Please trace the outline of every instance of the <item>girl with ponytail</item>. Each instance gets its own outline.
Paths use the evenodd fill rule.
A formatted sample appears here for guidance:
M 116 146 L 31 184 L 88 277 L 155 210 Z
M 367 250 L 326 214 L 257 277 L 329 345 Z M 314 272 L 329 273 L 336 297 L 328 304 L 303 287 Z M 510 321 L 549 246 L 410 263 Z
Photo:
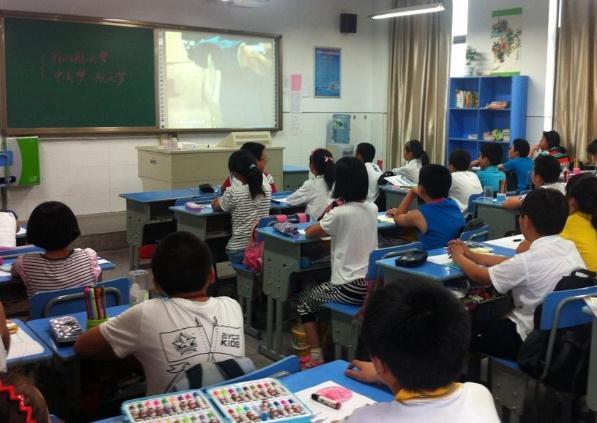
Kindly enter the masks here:
M 574 242 L 589 271 L 597 272 L 597 177 L 591 174 L 574 175 L 567 184 L 566 189 L 566 196 L 569 206 L 569 216 L 560 237 Z
M 323 212 L 332 199 L 331 194 L 335 179 L 334 160 L 331 152 L 325 149 L 316 149 L 311 154 L 309 160 L 310 166 L 310 170 L 314 177 L 304 182 L 303 185 L 286 199 L 287 204 L 294 206 L 306 206 L 306 213 L 313 219 L 317 219 Z
M 404 176 L 414 183 L 418 185 L 419 172 L 422 167 L 429 164 L 429 158 L 427 154 L 424 150 L 421 142 L 414 139 L 407 142 L 404 146 L 403 153 L 403 157 L 406 161 L 406 165 L 393 169 L 393 172 L 399 175 Z
M 229 260 L 233 263 L 239 263 L 243 260 L 244 251 L 250 241 L 253 228 L 256 222 L 261 218 L 269 215 L 271 203 L 271 187 L 267 184 L 263 184 L 263 173 L 257 166 L 256 160 L 252 154 L 244 150 L 235 151 L 230 157 L 228 164 L 230 174 L 242 184 L 234 184 L 224 192 L 222 197 L 213 201 L 212 205 L 214 210 L 227 212 L 231 213 L 232 235 L 226 247 Z

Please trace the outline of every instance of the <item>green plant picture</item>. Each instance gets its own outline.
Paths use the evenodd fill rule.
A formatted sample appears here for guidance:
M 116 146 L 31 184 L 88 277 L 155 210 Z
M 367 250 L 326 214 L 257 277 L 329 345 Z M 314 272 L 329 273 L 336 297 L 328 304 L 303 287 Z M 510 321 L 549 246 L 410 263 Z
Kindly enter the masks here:
M 520 61 L 522 30 L 522 8 L 515 8 L 511 9 L 497 10 L 492 12 L 493 23 L 491 29 L 491 52 L 493 59 L 491 73 L 495 75 L 515 75 L 520 73 Z

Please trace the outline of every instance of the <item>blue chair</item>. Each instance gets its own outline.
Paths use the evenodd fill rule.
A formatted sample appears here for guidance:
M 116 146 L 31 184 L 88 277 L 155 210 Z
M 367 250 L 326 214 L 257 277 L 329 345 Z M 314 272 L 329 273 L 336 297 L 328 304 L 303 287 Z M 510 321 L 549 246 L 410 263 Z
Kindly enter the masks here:
M 462 232 L 459 238 L 464 241 L 475 241 L 480 242 L 488 240 L 490 232 L 490 225 L 484 225 L 478 228 L 467 231 Z
M 476 217 L 477 212 L 476 211 L 476 206 L 474 203 L 474 201 L 481 197 L 485 196 L 484 195 L 483 193 L 478 193 L 480 194 L 473 194 L 469 196 L 468 202 L 468 206 L 467 215 L 471 216 L 472 217 Z
M 295 355 L 290 355 L 265 367 L 235 378 L 227 380 L 217 384 L 206 387 L 203 389 L 212 387 L 244 382 L 259 379 L 270 377 L 271 378 L 280 378 L 296 373 L 300 370 L 298 357 Z
M 540 322 L 540 330 L 549 331 L 549 336 L 543 374 L 536 382 L 541 383 L 546 379 L 552 359 L 556 340 L 557 330 L 573 327 L 593 322 L 593 318 L 582 310 L 585 305 L 584 298 L 597 296 L 597 285 L 591 287 L 551 292 L 545 299 Z M 509 414 L 511 421 L 519 419 L 525 414 L 525 405 L 527 401 L 528 385 L 533 378 L 522 371 L 517 363 L 512 361 L 498 358 L 490 357 L 491 391 L 501 414 L 505 413 Z M 565 416 L 563 421 L 571 421 L 571 409 L 574 396 L 570 394 L 558 392 L 553 388 L 548 387 L 547 391 L 558 400 L 563 403 L 562 412 Z M 553 405 L 553 400 L 543 405 Z M 540 406 L 537 401 L 533 402 Z
M 332 338 L 334 345 L 334 353 L 336 359 L 341 359 L 342 348 L 346 348 L 348 360 L 354 359 L 359 338 L 361 322 L 356 318 L 361 306 L 330 302 L 322 306 L 330 310 L 332 330 Z M 366 278 L 370 281 L 377 281 L 379 276 L 378 268 L 376 263 L 378 260 L 418 249 L 423 249 L 423 245 L 419 242 L 389 247 L 375 250 L 370 253 L 369 263 Z
M 30 299 L 30 319 L 36 319 L 70 314 L 86 310 L 83 287 L 77 287 L 58 290 L 39 292 L 33 295 Z M 110 307 L 129 303 L 129 282 L 127 278 L 120 278 L 98 283 L 95 285 L 106 288 L 106 306 Z

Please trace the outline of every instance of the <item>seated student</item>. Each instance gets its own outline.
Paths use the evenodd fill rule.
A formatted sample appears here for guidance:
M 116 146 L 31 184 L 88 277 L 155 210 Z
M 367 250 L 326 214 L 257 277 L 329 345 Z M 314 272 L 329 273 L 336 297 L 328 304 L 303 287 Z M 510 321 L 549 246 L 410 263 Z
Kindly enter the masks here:
M 549 188 L 554 189 L 564 194 L 565 192 L 565 187 L 564 183 L 558 181 L 560 175 L 561 169 L 559 162 L 555 157 L 547 155 L 540 155 L 533 161 L 533 170 L 531 176 L 532 185 L 536 188 Z M 519 196 L 512 196 L 506 199 L 503 204 L 503 208 L 516 209 L 520 208 L 525 195 Z
M 520 192 L 528 189 L 528 184 L 529 172 L 532 170 L 533 164 L 532 160 L 528 156 L 530 148 L 529 144 L 525 139 L 517 138 L 513 142 L 508 152 L 509 160 L 498 167 L 506 172 L 515 171 L 517 178 L 517 190 Z
M 496 194 L 500 188 L 500 183 L 506 179 L 506 175 L 498 169 L 498 165 L 502 162 L 502 149 L 500 145 L 493 143 L 484 143 L 481 148 L 478 163 L 481 170 L 477 171 L 476 173 L 480 181 L 483 188 L 487 186 L 491 187 Z
M 268 158 L 265 152 L 265 147 L 263 144 L 255 142 L 247 142 L 241 146 L 241 150 L 250 152 L 254 157 L 256 161 L 257 167 L 264 175 L 263 183 L 269 185 L 272 193 L 277 193 L 277 188 L 275 182 L 271 174 L 267 173 L 265 168 Z M 241 185 L 243 184 L 235 178 L 234 175 L 230 175 L 223 183 L 221 188 L 222 192 L 226 190 L 231 186 L 236 184 Z
M 228 164 L 231 174 L 239 183 L 233 184 L 231 188 L 226 190 L 221 198 L 213 200 L 212 204 L 213 210 L 231 212 L 232 235 L 226 246 L 226 251 L 231 263 L 240 263 L 244 257 L 244 252 L 250 241 L 254 226 L 260 218 L 268 216 L 271 205 L 271 191 L 269 185 L 263 183 L 263 174 L 256 165 L 254 157 L 248 152 L 244 150 L 235 151 L 230 157 Z
M 368 174 L 369 186 L 367 198 L 368 201 L 375 202 L 379 195 L 379 189 L 378 182 L 379 178 L 383 173 L 377 164 L 373 163 L 375 157 L 376 151 L 375 147 L 369 143 L 360 143 L 357 145 L 355 157 L 364 162 Z
M 560 237 L 574 242 L 587 267 L 590 271 L 597 272 L 597 178 L 591 174 L 574 175 L 569 181 L 566 187 L 566 196 L 569 207 L 569 215 L 564 228 Z
M 483 191 L 480 180 L 475 173 L 469 170 L 471 159 L 470 155 L 465 149 L 456 149 L 450 154 L 449 161 L 449 169 L 451 173 L 452 183 L 449 192 L 449 197 L 456 201 L 462 213 L 466 213 L 468 209 L 468 205 L 469 197 L 474 194 L 481 194 Z
M 471 281 L 484 285 L 492 285 L 500 293 L 511 291 L 514 302 L 514 309 L 507 314 L 506 318 L 486 321 L 473 328 L 472 350 L 507 359 L 514 360 L 522 343 L 533 328 L 533 317 L 535 309 L 555 287 L 562 277 L 569 275 L 574 270 L 586 267 L 573 242 L 563 239 L 559 235 L 564 227 L 568 214 L 568 206 L 563 194 L 552 189 L 539 189 L 531 192 L 524 199 L 520 213 L 520 228 L 525 239 L 530 242 L 529 250 L 516 255 L 511 258 L 485 254 L 474 253 L 460 240 L 451 241 L 448 247 L 449 252 L 453 260 Z
M 41 393 L 35 386 L 30 379 L 18 372 L 11 371 L 9 374 L 0 376 L 0 421 L 4 423 L 50 423 L 51 421 L 46 401 Z
M 589 158 L 592 162 L 592 164 L 597 165 L 597 139 L 594 139 L 589 145 L 587 148 L 587 153 L 589 157 Z
M 7 210 L 2 210 L 0 213 L 0 249 L 7 248 L 12 248 L 16 247 L 16 234 L 19 229 L 19 225 L 17 219 L 17 215 L 13 211 Z
M 70 244 L 81 234 L 79 228 L 77 220 L 70 208 L 61 202 L 53 201 L 42 203 L 34 209 L 29 219 L 27 229 L 27 241 L 47 251 L 42 254 L 27 254 L 18 257 L 11 269 L 11 273 L 22 280 L 27 290 L 27 296 L 30 297 L 37 292 L 55 290 L 90 285 L 98 281 L 101 274 L 97 253 L 91 249 L 69 248 Z
M 418 186 L 411 189 L 398 207 L 387 211 L 387 215 L 393 217 L 395 222 L 402 227 L 412 227 L 418 229 L 418 238 L 426 250 L 445 247 L 448 242 L 458 236 L 465 222 L 459 206 L 454 200 L 448 197 L 452 179 L 448 169 L 440 165 L 428 165 L 421 168 L 418 180 Z M 411 202 L 415 200 L 418 195 L 426 203 L 415 210 L 409 210 Z
M 307 341 L 311 348 L 310 355 L 301 358 L 301 368 L 308 368 L 317 366 L 324 363 L 316 322 L 317 315 L 322 304 L 328 302 L 338 302 L 346 304 L 361 305 L 366 295 L 368 284 L 365 278 L 367 271 L 370 253 L 378 246 L 377 227 L 377 206 L 366 200 L 368 189 L 368 176 L 364 164 L 354 157 L 344 157 L 336 162 L 336 180 L 333 194 L 334 198 L 343 200 L 342 204 L 330 209 L 319 222 L 307 228 L 305 234 L 307 238 L 319 238 L 331 235 L 331 280 L 305 290 L 298 295 L 297 310 L 305 329 Z
M 424 150 L 421 142 L 417 140 L 410 140 L 404 145 L 403 152 L 403 157 L 406 162 L 406 164 L 398 168 L 394 168 L 392 171 L 397 174 L 405 177 L 416 184 L 418 183 L 419 171 L 422 167 L 429 164 L 429 158 L 427 154 Z
M 470 382 L 458 383 L 464 364 L 470 341 L 470 325 L 468 313 L 458 299 L 439 284 L 428 281 L 404 281 L 375 290 L 366 309 L 362 330 L 363 342 L 371 357 L 372 362 L 353 361 L 346 372 L 347 376 L 366 382 L 376 382 L 385 384 L 395 396 L 395 401 L 380 403 L 360 408 L 347 418 L 346 422 L 448 423 L 473 422 L 496 423 L 500 422 L 491 393 L 482 385 Z
M 217 362 L 233 357 L 243 357 L 245 353 L 242 310 L 238 302 L 226 296 L 209 297 L 206 292 L 215 279 L 210 249 L 205 242 L 186 232 L 177 232 L 167 236 L 159 243 L 152 260 L 152 271 L 156 288 L 162 291 L 167 297 L 152 299 L 136 305 L 119 315 L 79 336 L 73 348 L 81 358 L 98 359 L 123 358 L 132 355 L 142 364 L 147 381 L 147 395 L 167 392 L 187 369 L 204 362 Z
M 325 149 L 316 149 L 311 154 L 309 158 L 309 163 L 310 171 L 315 177 L 304 182 L 300 188 L 286 198 L 286 204 L 294 206 L 306 205 L 305 212 L 314 220 L 320 217 L 323 213 L 325 209 L 332 200 L 331 193 L 335 178 L 334 161 L 332 153 Z
M 553 131 L 544 131 L 541 139 L 538 144 L 534 145 L 531 149 L 530 154 L 533 158 L 540 154 L 547 154 L 556 158 L 559 162 L 562 168 L 570 166 L 569 160 L 566 149 L 559 145 L 561 144 L 559 132 Z

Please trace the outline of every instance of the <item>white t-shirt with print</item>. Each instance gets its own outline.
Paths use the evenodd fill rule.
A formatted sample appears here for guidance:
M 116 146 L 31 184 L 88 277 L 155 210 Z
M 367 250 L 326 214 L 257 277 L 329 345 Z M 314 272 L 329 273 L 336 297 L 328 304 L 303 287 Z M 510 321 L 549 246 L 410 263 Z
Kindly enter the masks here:
M 369 183 L 367 199 L 368 201 L 375 202 L 379 195 L 379 187 L 378 182 L 379 178 L 383 173 L 377 164 L 370 162 L 366 162 L 365 165 L 368 175 L 368 181 Z
M 477 175 L 471 171 L 458 171 L 451 173 L 452 179 L 452 184 L 448 195 L 455 200 L 460 208 L 461 212 L 465 213 L 468 209 L 468 203 L 470 195 L 483 193 L 483 189 L 480 181 Z
M 185 371 L 198 364 L 206 362 L 216 362 L 245 355 L 245 348 L 242 311 L 238 302 L 228 297 L 213 297 L 203 302 L 193 301 L 181 298 L 161 299 L 153 299 L 132 307 L 123 313 L 100 325 L 100 331 L 120 359 L 133 354 L 142 364 L 147 382 L 147 394 L 151 395 L 168 391 L 178 378 L 185 376 Z
M 462 423 L 466 422 L 485 423 L 500 423 L 491 393 L 485 387 L 479 384 L 467 382 L 463 384 L 461 388 L 450 394 L 442 397 L 425 399 L 415 399 L 402 402 L 395 401 L 380 403 L 359 408 L 344 421 L 352 423 L 384 423 L 388 422 L 405 423 Z
M 350 202 L 329 211 L 320 222 L 321 228 L 331 236 L 331 283 L 335 285 L 342 285 L 366 277 L 370 253 L 377 248 L 378 243 L 377 230 L 377 215 L 378 209 L 376 205 L 368 201 L 361 202 Z
M 524 341 L 533 328 L 533 317 L 536 307 L 543 302 L 546 296 L 552 292 L 561 278 L 568 275 L 574 270 L 587 268 L 584 263 L 573 242 L 565 240 L 558 235 L 551 235 L 542 237 L 534 241 L 528 250 L 488 269 L 491 281 L 496 290 L 501 293 L 505 293 L 511 290 L 515 308 L 506 316 L 516 324 L 517 332 Z
M 271 205 L 271 186 L 264 184 L 263 187 L 265 195 L 258 195 L 254 200 L 251 196 L 249 185 L 245 184 L 241 185 L 233 185 L 228 189 L 224 193 L 220 199 L 220 206 L 222 210 L 231 214 L 232 235 L 227 244 L 226 249 L 231 251 L 244 250 L 248 245 L 251 239 L 252 231 L 254 226 L 260 218 L 268 216 Z
M 328 187 L 323 175 L 319 175 L 306 181 L 302 184 L 300 188 L 286 198 L 286 203 L 292 206 L 306 205 L 305 213 L 307 213 L 313 220 L 318 219 L 332 200 L 331 195 L 331 191 Z

